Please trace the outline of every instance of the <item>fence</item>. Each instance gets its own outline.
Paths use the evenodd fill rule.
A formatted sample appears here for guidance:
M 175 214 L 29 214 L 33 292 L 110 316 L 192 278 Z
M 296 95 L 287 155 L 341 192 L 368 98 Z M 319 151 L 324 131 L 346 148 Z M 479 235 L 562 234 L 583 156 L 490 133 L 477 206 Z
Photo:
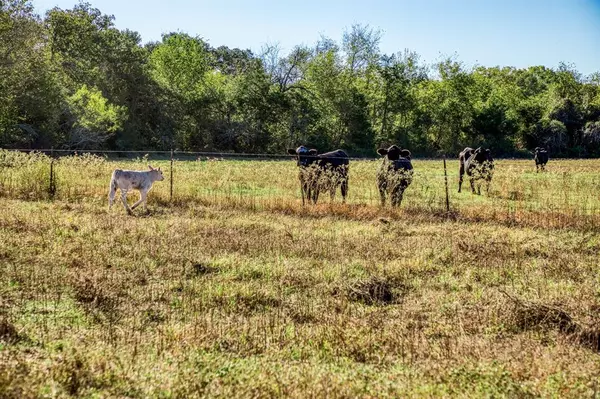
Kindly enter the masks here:
M 114 168 L 145 169 L 148 162 L 164 168 L 167 185 L 157 181 L 149 198 L 150 203 L 178 205 L 189 203 L 208 205 L 244 207 L 251 209 L 279 209 L 299 206 L 301 196 L 296 164 L 291 155 L 238 154 L 207 152 L 149 151 L 86 151 L 82 155 L 70 150 L 43 150 L 32 154 L 21 151 L 3 151 L 0 160 L 0 195 L 18 198 L 84 201 L 91 199 L 100 203 L 105 200 L 110 174 Z M 458 160 L 413 160 L 414 174 L 412 184 L 407 188 L 400 210 L 408 212 L 451 216 L 457 214 L 477 220 L 498 219 L 509 222 L 534 221 L 536 225 L 550 226 L 574 223 L 588 227 L 597 227 L 600 213 L 600 174 L 600 160 L 551 160 L 546 173 L 536 173 L 533 161 L 519 160 L 497 160 L 490 192 L 479 195 L 472 195 L 467 177 L 463 183 L 463 193 L 458 194 L 455 185 L 458 180 Z M 357 209 L 367 207 L 371 213 L 392 211 L 379 209 L 380 200 L 376 182 L 376 173 L 380 159 L 350 158 L 348 205 Z M 318 202 L 328 204 L 332 201 L 326 194 Z M 339 193 L 333 204 L 339 203 Z

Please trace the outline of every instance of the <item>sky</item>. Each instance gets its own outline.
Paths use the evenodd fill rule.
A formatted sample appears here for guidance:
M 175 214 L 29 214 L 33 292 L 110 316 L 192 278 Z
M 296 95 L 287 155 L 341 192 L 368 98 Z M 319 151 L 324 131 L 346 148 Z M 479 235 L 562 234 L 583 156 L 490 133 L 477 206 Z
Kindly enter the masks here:
M 252 50 L 257 54 L 265 43 L 278 43 L 285 53 L 297 45 L 314 45 L 322 34 L 340 42 L 344 31 L 357 23 L 380 29 L 383 33 L 380 48 L 383 53 L 393 53 L 407 49 L 417 52 L 424 62 L 431 63 L 448 56 L 455 56 L 467 65 L 528 67 L 536 64 L 556 68 L 560 62 L 572 63 L 584 76 L 600 70 L 600 0 L 328 0 L 229 0 L 144 0 L 86 0 L 105 14 L 114 15 L 116 28 L 138 31 L 144 42 L 160 40 L 163 33 L 182 32 L 201 37 L 214 47 L 222 45 Z M 72 8 L 77 0 L 32 0 L 40 14 L 56 6 L 64 9 Z

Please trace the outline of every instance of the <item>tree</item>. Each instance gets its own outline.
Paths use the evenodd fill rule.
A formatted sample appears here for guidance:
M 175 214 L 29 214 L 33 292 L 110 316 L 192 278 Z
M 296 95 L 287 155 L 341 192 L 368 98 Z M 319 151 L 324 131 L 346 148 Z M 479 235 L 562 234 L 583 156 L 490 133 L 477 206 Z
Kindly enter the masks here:
M 383 33 L 379 30 L 371 28 L 367 25 L 353 24 L 350 29 L 344 32 L 342 42 L 342 48 L 345 54 L 347 65 L 351 74 L 359 73 L 365 71 L 369 65 L 374 65 L 379 57 L 379 44 Z
M 155 47 L 149 57 L 150 74 L 154 80 L 163 91 L 163 99 L 168 113 L 175 122 L 175 131 L 172 139 L 176 146 L 187 149 L 193 149 L 206 148 L 212 145 L 213 138 L 209 128 L 211 108 L 215 101 L 214 92 L 207 83 L 210 79 L 213 84 L 216 79 L 210 75 L 220 73 L 210 68 L 215 62 L 207 44 L 200 38 L 194 38 L 184 34 L 169 34 L 163 36 L 163 42 Z
M 600 72 L 584 77 L 571 65 L 563 62 L 555 69 L 537 65 L 523 69 L 511 67 L 467 68 L 454 56 L 428 66 L 421 63 L 416 53 L 407 51 L 381 56 L 379 46 L 383 32 L 365 25 L 355 24 L 346 29 L 338 42 L 322 35 L 313 47 L 297 46 L 285 54 L 278 44 L 266 44 L 257 56 L 249 50 L 210 45 L 201 38 L 182 33 L 165 34 L 160 42 L 144 43 L 137 32 L 116 29 L 113 17 L 83 2 L 69 9 L 52 8 L 41 20 L 28 0 L 7 0 L 0 3 L 0 145 L 37 148 L 51 146 L 100 147 L 114 149 L 168 149 L 273 152 L 301 143 L 324 150 L 340 146 L 354 154 L 374 155 L 375 146 L 396 143 L 422 154 L 457 152 L 465 146 L 490 145 L 496 154 L 519 152 L 540 145 L 550 145 L 554 154 L 597 154 L 600 117 Z
M 61 104 L 59 83 L 53 73 L 49 63 L 47 49 L 44 43 L 44 32 L 38 16 L 34 12 L 31 2 L 23 0 L 11 0 L 0 3 L 0 132 L 0 146 L 35 146 L 51 145 L 54 139 L 53 134 L 59 119 Z
M 471 128 L 474 112 L 473 98 L 472 91 L 474 87 L 473 75 L 466 71 L 462 64 L 451 59 L 446 59 L 436 65 L 440 80 L 425 81 L 420 87 L 418 100 L 422 115 L 427 115 L 428 122 L 427 133 L 431 149 L 448 153 L 453 153 L 467 145 L 474 145 Z
M 410 139 L 407 134 L 412 128 L 411 112 L 416 108 L 416 98 L 415 93 L 417 85 L 427 79 L 426 69 L 419 65 L 419 58 L 417 54 L 406 50 L 402 53 L 382 56 L 380 62 L 376 68 L 378 85 L 372 90 L 371 99 L 375 111 L 373 115 L 373 124 L 378 127 L 378 134 L 377 141 L 387 144 L 400 143 L 405 146 L 409 146 Z
M 72 117 L 72 127 L 68 144 L 70 148 L 95 148 L 99 147 L 104 143 L 121 128 L 126 117 L 126 109 L 109 103 L 99 90 L 84 85 L 72 96 L 68 98 L 69 112 Z

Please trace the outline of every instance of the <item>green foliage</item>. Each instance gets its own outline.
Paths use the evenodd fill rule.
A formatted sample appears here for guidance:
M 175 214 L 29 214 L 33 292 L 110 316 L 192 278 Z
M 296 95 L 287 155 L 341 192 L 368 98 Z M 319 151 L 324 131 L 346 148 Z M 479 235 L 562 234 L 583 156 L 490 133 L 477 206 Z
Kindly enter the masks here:
M 199 97 L 205 77 L 210 68 L 212 57 L 206 45 L 201 39 L 182 34 L 165 35 L 162 43 L 153 50 L 149 58 L 152 76 L 158 84 L 176 96 L 180 96 L 186 100 L 192 100 Z
M 91 130 L 99 130 L 113 133 L 121 127 L 123 108 L 109 104 L 100 91 L 94 88 L 90 89 L 84 85 L 72 96 L 67 100 L 71 107 L 71 111 L 77 119 L 76 126 L 82 127 Z
M 405 50 L 392 55 L 380 53 L 381 31 L 365 25 L 351 25 L 338 41 L 322 36 L 314 46 L 297 46 L 285 55 L 277 44 L 265 45 L 260 54 L 225 46 L 213 47 L 201 38 L 182 33 L 165 34 L 161 42 L 143 44 L 138 33 L 115 28 L 114 18 L 83 2 L 70 9 L 52 8 L 42 19 L 34 13 L 31 0 L 11 0 L 0 3 L 0 146 L 37 148 L 55 146 L 101 147 L 111 149 L 167 149 L 281 153 L 287 147 L 303 144 L 325 151 L 335 147 L 344 148 L 354 155 L 374 155 L 376 147 L 394 143 L 410 148 L 416 154 L 455 154 L 466 146 L 489 146 L 497 155 L 506 155 L 542 145 L 552 146 L 553 155 L 597 154 L 595 123 L 600 120 L 600 72 L 584 78 L 571 64 L 561 63 L 555 70 L 541 65 L 519 70 L 511 67 L 468 68 L 454 56 L 432 65 L 423 64 L 416 53 Z

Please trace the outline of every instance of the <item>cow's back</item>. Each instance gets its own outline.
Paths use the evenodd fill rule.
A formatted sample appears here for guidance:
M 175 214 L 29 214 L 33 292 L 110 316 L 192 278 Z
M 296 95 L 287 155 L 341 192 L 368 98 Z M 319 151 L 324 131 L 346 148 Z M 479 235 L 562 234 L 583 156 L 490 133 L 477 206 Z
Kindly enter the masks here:
M 466 147 L 463 151 L 459 153 L 459 159 L 461 163 L 462 164 L 466 162 L 471 156 L 474 151 L 474 149 L 469 147 Z
M 133 189 L 139 189 L 145 186 L 151 185 L 151 182 L 149 178 L 148 173 L 144 171 L 140 171 L 124 170 L 117 169 L 114 173 L 117 184 L 120 188 Z
M 492 157 L 484 152 L 480 152 L 478 153 L 472 153 L 469 158 L 465 162 L 465 168 L 468 176 L 472 174 L 474 169 L 478 170 L 480 174 L 482 174 L 489 178 L 494 167 L 494 162 Z
M 345 151 L 339 149 L 337 150 L 321 154 L 318 156 L 320 160 L 320 165 L 323 166 L 330 165 L 336 167 L 336 166 L 349 165 L 349 157 Z

